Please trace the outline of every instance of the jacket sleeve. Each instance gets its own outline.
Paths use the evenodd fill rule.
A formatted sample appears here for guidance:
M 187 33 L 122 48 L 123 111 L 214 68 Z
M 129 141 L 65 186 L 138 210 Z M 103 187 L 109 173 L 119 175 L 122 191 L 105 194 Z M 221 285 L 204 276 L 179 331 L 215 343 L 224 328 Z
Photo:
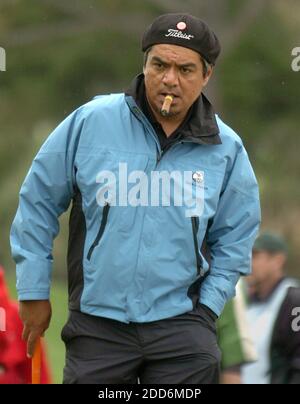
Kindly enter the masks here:
M 211 266 L 209 275 L 205 279 L 201 287 L 200 302 L 208 306 L 218 315 L 220 315 L 226 302 L 235 295 L 235 286 L 240 276 L 249 274 L 251 266 L 251 258 L 253 243 L 259 227 L 260 219 L 260 209 L 258 188 L 256 179 L 244 147 L 241 144 L 227 177 L 226 182 L 223 190 L 220 196 L 218 207 L 215 215 L 209 227 L 207 234 L 207 243 L 210 249 L 211 255 Z
M 49 299 L 52 265 L 52 255 L 53 241 L 59 231 L 59 225 L 58 218 L 68 207 L 73 194 L 73 187 L 75 183 L 73 163 L 80 131 L 80 126 L 78 122 L 78 109 L 64 120 L 47 139 L 36 156 L 22 185 L 19 196 L 19 206 L 12 225 L 10 239 L 11 243 L 12 255 L 16 263 L 17 277 L 17 287 L 19 300 L 36 300 Z

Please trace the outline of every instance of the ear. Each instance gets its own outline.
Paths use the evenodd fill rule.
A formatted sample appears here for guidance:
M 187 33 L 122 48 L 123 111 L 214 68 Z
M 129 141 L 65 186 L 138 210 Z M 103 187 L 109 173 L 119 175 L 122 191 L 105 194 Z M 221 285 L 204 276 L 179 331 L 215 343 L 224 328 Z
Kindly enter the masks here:
M 285 266 L 286 260 L 286 255 L 282 253 L 277 253 L 274 257 L 275 260 L 278 268 L 283 268 L 284 264 Z
M 208 84 L 209 80 L 213 73 L 213 67 L 210 66 L 208 71 L 204 79 L 203 83 L 203 87 L 204 87 Z

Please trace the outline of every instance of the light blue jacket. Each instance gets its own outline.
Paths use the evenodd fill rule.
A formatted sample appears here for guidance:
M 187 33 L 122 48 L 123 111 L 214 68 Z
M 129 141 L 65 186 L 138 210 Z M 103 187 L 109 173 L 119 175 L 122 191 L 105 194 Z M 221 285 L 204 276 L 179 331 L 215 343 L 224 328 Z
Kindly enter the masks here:
M 110 318 L 125 322 L 148 322 L 181 314 L 193 310 L 195 292 L 200 300 L 219 316 L 226 301 L 234 295 L 235 286 L 240 276 L 248 274 L 250 269 L 252 245 L 260 223 L 260 210 L 257 183 L 241 139 L 217 117 L 222 144 L 203 145 L 187 141 L 178 142 L 162 155 L 156 133 L 131 96 L 114 94 L 98 97 L 75 111 L 58 126 L 43 145 L 34 160 L 20 191 L 20 203 L 11 230 L 12 253 L 17 266 L 17 287 L 20 300 L 48 299 L 51 281 L 53 240 L 59 232 L 58 217 L 66 211 L 72 199 L 68 261 L 69 289 L 69 307 L 86 313 Z M 152 203 L 151 184 L 152 173 L 176 173 L 171 192 L 179 180 L 185 179 L 197 208 L 193 210 L 186 206 L 174 206 L 175 194 L 170 196 L 170 206 L 164 206 L 162 199 L 166 189 Z M 210 269 L 200 250 L 205 237 L 211 253 Z M 126 192 L 118 186 L 124 183 L 126 165 L 130 204 L 126 202 Z M 144 188 L 139 188 L 142 181 Z

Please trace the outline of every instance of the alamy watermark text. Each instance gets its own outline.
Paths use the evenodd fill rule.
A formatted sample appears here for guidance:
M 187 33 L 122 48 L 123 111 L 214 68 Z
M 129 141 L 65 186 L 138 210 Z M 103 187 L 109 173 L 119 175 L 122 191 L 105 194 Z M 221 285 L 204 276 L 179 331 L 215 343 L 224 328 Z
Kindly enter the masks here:
M 0 72 L 6 71 L 6 52 L 4 48 L 0 47 Z
M 296 332 L 300 331 L 300 307 L 294 307 L 291 314 L 292 314 L 293 317 L 295 317 L 292 322 L 292 329 L 295 333 Z
M 292 50 L 291 55 L 295 58 L 292 60 L 291 67 L 294 72 L 299 72 L 300 70 L 300 47 L 294 47 Z
M 96 198 L 98 205 L 102 206 L 109 204 L 112 206 L 171 206 L 184 207 L 186 217 L 201 216 L 204 208 L 204 184 L 205 180 L 203 171 L 186 171 L 182 172 L 178 171 L 153 171 L 148 175 L 143 171 L 138 170 L 129 172 L 127 163 L 119 163 L 118 171 L 114 172 L 107 170 L 100 171 L 97 175 L 96 182 L 99 186 Z

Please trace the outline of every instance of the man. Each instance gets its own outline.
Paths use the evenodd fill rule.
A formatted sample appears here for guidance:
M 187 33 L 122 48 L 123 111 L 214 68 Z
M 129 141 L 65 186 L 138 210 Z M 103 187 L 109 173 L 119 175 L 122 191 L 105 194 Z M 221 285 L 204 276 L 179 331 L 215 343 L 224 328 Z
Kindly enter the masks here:
M 143 74 L 136 78 L 127 93 L 101 96 L 76 110 L 50 136 L 37 155 L 21 189 L 19 208 L 12 227 L 11 239 L 13 255 L 17 263 L 18 285 L 21 313 L 24 323 L 24 337 L 28 342 L 28 352 L 32 354 L 37 337 L 47 329 L 51 315 L 49 288 L 52 260 L 52 242 L 58 231 L 57 217 L 72 203 L 68 259 L 70 317 L 62 333 L 67 352 L 64 383 L 135 383 L 138 377 L 141 383 L 217 383 L 220 356 L 215 333 L 215 320 L 222 310 L 226 300 L 232 297 L 239 277 L 249 273 L 251 250 L 260 219 L 257 183 L 240 138 L 215 115 L 211 105 L 201 92 L 210 79 L 220 48 L 219 41 L 209 27 L 199 19 L 185 14 L 169 14 L 158 17 L 146 31 L 142 40 L 142 48 L 145 53 Z M 212 256 L 211 271 L 199 250 L 205 236 Z
M 299 283 L 295 279 L 287 278 L 284 273 L 284 268 L 287 258 L 287 247 L 285 241 L 278 235 L 270 233 L 264 233 L 256 239 L 253 249 L 253 274 L 247 279 L 250 299 L 248 311 L 251 332 L 258 354 L 258 362 L 246 365 L 242 369 L 242 378 L 244 383 L 255 384 L 263 384 L 267 383 L 278 384 L 300 384 L 300 332 L 292 323 L 296 319 L 293 313 L 295 308 L 300 308 L 300 290 Z

